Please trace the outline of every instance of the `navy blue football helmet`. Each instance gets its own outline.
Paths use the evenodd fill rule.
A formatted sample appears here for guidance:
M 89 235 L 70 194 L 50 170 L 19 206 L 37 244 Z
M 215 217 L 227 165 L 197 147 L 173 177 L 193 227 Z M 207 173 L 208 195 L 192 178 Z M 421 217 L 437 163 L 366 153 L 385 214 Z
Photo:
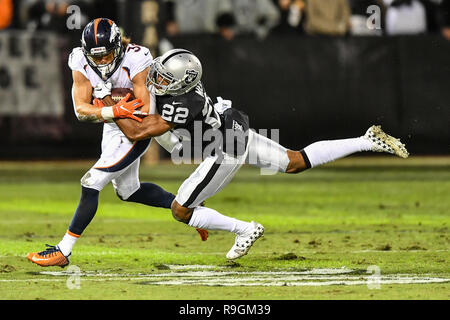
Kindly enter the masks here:
M 81 39 L 83 52 L 91 68 L 105 81 L 115 72 L 120 65 L 124 55 L 124 49 L 122 43 L 120 28 L 112 20 L 105 18 L 97 18 L 88 23 L 84 28 Z M 111 62 L 105 64 L 101 64 L 101 58 L 112 53 L 113 59 Z

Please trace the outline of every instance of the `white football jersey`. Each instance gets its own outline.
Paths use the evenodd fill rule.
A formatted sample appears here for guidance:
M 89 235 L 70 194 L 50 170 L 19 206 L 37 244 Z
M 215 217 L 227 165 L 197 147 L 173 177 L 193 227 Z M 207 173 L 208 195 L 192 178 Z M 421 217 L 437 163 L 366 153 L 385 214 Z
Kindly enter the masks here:
M 153 59 L 149 49 L 145 47 L 133 44 L 129 44 L 125 50 L 124 56 L 119 66 L 113 74 L 107 81 L 112 83 L 112 88 L 133 88 L 132 79 L 139 73 L 146 69 L 151 63 Z M 71 70 L 80 72 L 89 80 L 93 88 L 99 83 L 103 81 L 89 65 L 84 55 L 81 47 L 76 47 L 73 50 L 68 59 L 68 64 Z M 119 130 L 117 126 L 114 122 L 109 123 L 105 123 L 104 131 L 115 130 Z M 154 106 L 154 97 L 151 97 L 151 104 L 153 110 Z

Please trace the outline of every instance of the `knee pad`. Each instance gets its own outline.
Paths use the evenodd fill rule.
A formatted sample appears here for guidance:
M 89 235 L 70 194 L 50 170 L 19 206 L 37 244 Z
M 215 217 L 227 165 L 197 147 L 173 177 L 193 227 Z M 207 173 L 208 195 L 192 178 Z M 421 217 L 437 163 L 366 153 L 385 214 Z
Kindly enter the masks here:
M 83 187 L 93 189 L 100 191 L 104 188 L 104 186 L 110 182 L 113 177 L 110 173 L 91 168 L 80 180 L 82 188 Z

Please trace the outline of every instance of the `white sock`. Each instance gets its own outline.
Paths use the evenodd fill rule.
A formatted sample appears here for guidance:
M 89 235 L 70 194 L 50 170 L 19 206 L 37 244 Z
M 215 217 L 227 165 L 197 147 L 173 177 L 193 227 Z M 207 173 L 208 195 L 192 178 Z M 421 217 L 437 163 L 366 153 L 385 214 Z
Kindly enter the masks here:
M 231 232 L 238 234 L 244 233 L 252 227 L 251 223 L 246 222 L 242 221 L 223 215 L 215 210 L 210 208 L 204 207 L 196 207 L 193 212 L 190 220 L 188 224 L 193 227 L 211 230 L 219 230 Z
M 316 142 L 304 148 L 303 150 L 306 154 L 312 167 L 314 167 L 342 158 L 354 153 L 358 152 L 367 151 L 371 151 L 372 143 L 367 139 L 363 137 L 357 137 L 359 138 L 354 138 L 335 140 L 328 140 Z
M 79 237 L 79 236 L 76 235 L 67 231 L 63 238 L 58 244 L 57 246 L 59 247 L 64 256 L 68 256 L 71 253 L 72 249 Z

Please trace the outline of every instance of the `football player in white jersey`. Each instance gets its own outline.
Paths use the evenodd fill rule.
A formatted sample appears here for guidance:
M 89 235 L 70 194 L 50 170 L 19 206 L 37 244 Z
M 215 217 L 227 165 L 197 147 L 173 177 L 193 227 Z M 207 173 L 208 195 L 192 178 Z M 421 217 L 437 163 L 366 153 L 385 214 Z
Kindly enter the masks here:
M 231 101 L 219 100 L 214 106 L 201 84 L 202 66 L 198 58 L 188 50 L 174 49 L 155 59 L 152 63 L 147 79 L 147 87 L 155 92 L 158 114 L 146 116 L 141 123 L 128 119 L 119 119 L 115 122 L 130 140 L 137 141 L 160 135 L 169 130 L 178 131 L 182 135 L 195 136 L 195 129 L 201 127 L 206 136 L 205 129 L 209 129 L 209 137 L 214 137 L 211 141 L 221 141 L 217 147 L 207 150 L 203 143 L 203 161 L 189 177 L 181 185 L 171 207 L 175 219 L 196 228 L 228 231 L 236 234 L 235 243 L 225 257 L 231 260 L 239 258 L 246 254 L 252 245 L 264 232 L 264 227 L 258 223 L 241 221 L 224 215 L 210 208 L 199 206 L 201 202 L 223 189 L 231 180 L 242 164 L 247 163 L 263 168 L 268 168 L 287 173 L 297 173 L 361 151 L 387 152 L 404 158 L 408 157 L 408 152 L 399 140 L 384 133 L 379 126 L 371 126 L 363 136 L 347 139 L 320 141 L 312 144 L 299 151 L 289 150 L 275 142 L 249 129 L 248 116 L 243 112 L 231 107 Z
M 74 109 L 78 119 L 82 121 L 103 123 L 102 152 L 100 158 L 88 172 L 81 178 L 81 198 L 70 225 L 62 240 L 55 246 L 48 246 L 47 250 L 28 254 L 27 259 L 41 266 L 67 266 L 72 248 L 97 211 L 99 192 L 111 181 L 115 191 L 121 200 L 140 203 L 155 207 L 170 208 L 174 195 L 151 183 L 140 183 L 139 178 L 139 170 L 140 158 L 150 146 L 151 138 L 135 142 L 129 141 L 112 120 L 116 118 L 132 118 L 140 122 L 135 109 L 143 107 L 140 112 L 149 112 L 151 100 L 145 81 L 152 59 L 150 51 L 145 47 L 129 43 L 129 39 L 122 37 L 119 28 L 111 19 L 97 18 L 85 26 L 81 40 L 82 46 L 74 48 L 69 58 L 68 64 L 72 71 L 73 81 L 72 93 Z M 92 105 L 92 97 L 102 99 L 110 95 L 112 88 L 131 88 L 137 99 L 129 102 L 125 99 L 113 106 Z

